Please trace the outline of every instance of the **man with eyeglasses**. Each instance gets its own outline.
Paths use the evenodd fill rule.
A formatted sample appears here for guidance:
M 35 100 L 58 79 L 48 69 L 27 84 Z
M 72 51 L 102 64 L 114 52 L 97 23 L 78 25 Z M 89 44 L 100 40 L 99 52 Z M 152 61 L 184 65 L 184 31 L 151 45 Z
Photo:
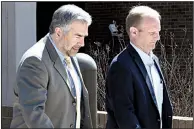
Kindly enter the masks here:
M 159 13 L 155 10 L 147 6 L 135 6 L 130 10 L 128 15 L 126 19 L 126 30 L 128 34 L 130 41 L 127 47 L 119 54 L 112 60 L 108 73 L 106 83 L 106 107 L 108 114 L 106 129 L 112 129 L 116 128 L 123 129 L 146 128 L 150 129 L 169 128 L 173 127 L 172 126 L 172 107 L 168 95 L 165 82 L 159 63 L 158 58 L 154 55 L 152 51 L 155 47 L 157 41 L 161 39 L 159 33 L 161 29 L 160 22 L 161 17 Z

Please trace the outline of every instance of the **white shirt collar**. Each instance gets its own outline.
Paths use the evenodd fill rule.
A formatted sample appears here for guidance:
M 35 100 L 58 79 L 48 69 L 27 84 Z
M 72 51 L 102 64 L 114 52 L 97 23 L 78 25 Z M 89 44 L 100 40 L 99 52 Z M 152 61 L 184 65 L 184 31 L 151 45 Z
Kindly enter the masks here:
M 133 44 L 133 43 L 130 42 L 130 43 L 138 53 L 144 64 L 145 65 L 153 65 L 154 64 L 153 57 L 153 52 L 151 51 L 149 56 L 148 54 L 144 52 Z

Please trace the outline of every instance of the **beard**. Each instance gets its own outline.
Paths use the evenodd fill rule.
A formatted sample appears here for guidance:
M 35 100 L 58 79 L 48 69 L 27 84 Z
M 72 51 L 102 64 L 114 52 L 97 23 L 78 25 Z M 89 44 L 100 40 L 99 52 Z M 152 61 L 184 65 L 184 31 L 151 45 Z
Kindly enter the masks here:
M 67 51 L 67 55 L 70 56 L 74 56 L 78 53 L 79 49 L 77 50 L 76 50 L 72 48 L 71 50 Z

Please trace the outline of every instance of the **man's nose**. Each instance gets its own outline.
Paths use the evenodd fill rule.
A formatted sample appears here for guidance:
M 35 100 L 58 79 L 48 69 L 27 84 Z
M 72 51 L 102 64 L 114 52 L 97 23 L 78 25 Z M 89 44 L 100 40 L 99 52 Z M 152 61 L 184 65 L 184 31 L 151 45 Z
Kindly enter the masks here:
M 156 41 L 160 40 L 160 34 L 158 33 L 156 33 L 155 37 Z
M 85 43 L 84 41 L 84 37 L 81 37 L 79 43 L 81 47 L 84 47 Z

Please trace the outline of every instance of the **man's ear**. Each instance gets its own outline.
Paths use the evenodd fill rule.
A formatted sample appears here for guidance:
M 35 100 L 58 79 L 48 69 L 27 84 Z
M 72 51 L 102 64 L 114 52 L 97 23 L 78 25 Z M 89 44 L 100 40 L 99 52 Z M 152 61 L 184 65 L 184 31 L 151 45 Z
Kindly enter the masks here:
M 61 28 L 57 27 L 56 26 L 55 31 L 56 37 L 60 38 L 62 34 L 62 32 Z
M 129 31 L 132 36 L 136 36 L 138 32 L 138 30 L 134 27 L 130 27 Z

